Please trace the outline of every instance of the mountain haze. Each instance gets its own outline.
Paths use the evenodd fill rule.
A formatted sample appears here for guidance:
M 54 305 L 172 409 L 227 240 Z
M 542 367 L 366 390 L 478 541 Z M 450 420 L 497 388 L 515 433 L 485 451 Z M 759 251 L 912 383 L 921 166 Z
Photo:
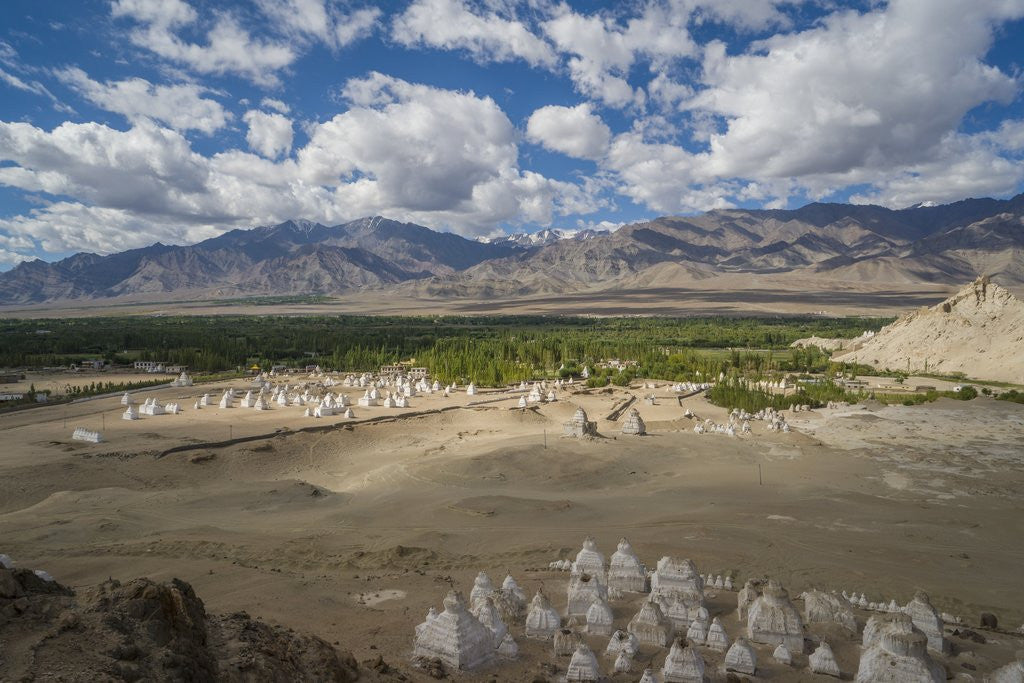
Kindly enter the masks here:
M 459 298 L 515 297 L 586 291 L 639 290 L 678 286 L 725 275 L 784 275 L 829 286 L 861 282 L 898 286 L 916 283 L 957 284 L 983 274 L 1010 288 L 1024 286 L 1024 194 L 1008 200 L 971 199 L 944 206 L 918 206 L 900 210 L 845 204 L 811 204 L 796 210 L 718 210 L 695 216 L 659 218 L 622 227 L 614 232 L 590 231 L 567 233 L 551 230 L 483 242 L 379 217 L 366 218 L 333 227 L 296 219 L 272 226 L 233 230 L 190 246 L 155 245 L 108 255 L 77 254 L 56 263 L 26 262 L 0 275 L 0 304 L 7 305 L 126 297 L 157 300 L 169 296 L 208 299 L 254 295 L 336 294 L 397 287 L 404 295 Z

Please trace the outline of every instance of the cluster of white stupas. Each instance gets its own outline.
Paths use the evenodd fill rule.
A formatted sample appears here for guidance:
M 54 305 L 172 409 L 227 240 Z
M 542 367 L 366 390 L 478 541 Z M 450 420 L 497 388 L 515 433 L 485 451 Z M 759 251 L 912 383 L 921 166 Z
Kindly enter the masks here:
M 692 394 L 700 391 L 704 391 L 710 388 L 712 386 L 707 383 L 681 382 L 680 383 L 676 383 L 671 386 L 671 390 L 676 393 Z
M 546 381 L 536 382 L 530 388 L 524 380 L 518 387 L 518 391 L 529 391 L 529 393 L 520 397 L 518 403 L 518 408 L 526 408 L 529 404 L 549 403 L 557 401 L 557 394 L 554 387 L 562 387 L 562 382 L 560 379 L 550 383 Z
M 353 419 L 352 401 L 348 394 L 330 390 L 335 387 L 364 387 L 363 397 L 357 400 L 360 406 L 381 406 L 395 408 L 408 408 L 412 397 L 442 392 L 446 398 L 459 389 L 456 384 L 442 385 L 436 380 L 432 383 L 423 378 L 415 381 L 403 375 L 383 377 L 368 373 L 340 376 L 322 372 L 318 367 L 306 380 L 293 383 L 275 383 L 276 373 L 263 372 L 253 378 L 252 385 L 240 399 L 236 389 L 228 388 L 217 398 L 206 392 L 195 401 L 193 408 L 199 410 L 216 405 L 220 409 L 242 408 L 263 411 L 294 406 L 303 409 L 304 416 L 314 418 L 337 416 Z M 135 408 L 130 394 L 126 391 L 121 401 L 126 408 L 123 419 L 136 420 L 141 415 L 177 414 L 182 409 L 176 402 L 160 406 L 154 398 L 147 399 L 139 409 Z M 173 386 L 191 386 L 192 379 L 184 373 Z M 476 394 L 476 387 L 471 384 L 466 392 L 471 395 Z
M 367 372 L 346 374 L 326 372 L 317 367 L 301 379 L 291 373 L 279 375 L 276 371 L 262 372 L 254 376 L 250 387 L 243 396 L 233 388 L 225 389 L 218 399 L 206 392 L 195 401 L 193 408 L 199 410 L 213 406 L 223 409 L 238 407 L 262 411 L 293 406 L 301 408 L 305 417 L 316 418 L 339 416 L 350 419 L 354 417 L 352 398 L 334 388 L 363 388 L 363 395 L 356 400 L 359 407 L 378 407 L 404 409 L 412 407 L 412 399 L 439 393 L 446 399 L 461 390 L 456 383 L 444 384 L 437 380 L 431 382 L 425 377 L 412 377 L 401 373 L 377 374 Z M 558 400 L 557 389 L 574 385 L 572 378 L 535 382 L 531 385 L 524 381 L 507 390 L 527 392 L 519 401 L 519 407 L 524 408 L 533 403 L 550 403 Z M 136 420 L 141 415 L 175 414 L 181 411 L 180 404 L 172 403 L 161 406 L 151 397 L 139 409 L 135 408 L 130 394 L 125 391 L 121 402 L 125 407 L 124 420 Z M 180 387 L 192 386 L 192 378 L 183 372 L 171 386 Z M 479 393 L 476 384 L 471 381 L 465 388 L 466 396 L 475 396 Z M 282 377 L 293 381 L 289 383 L 278 382 Z
M 499 659 L 515 659 L 518 655 L 518 646 L 507 625 L 523 622 L 526 608 L 526 596 L 511 576 L 506 576 L 500 588 L 495 588 L 486 573 L 480 572 L 476 578 L 468 602 L 460 591 L 451 590 L 443 600 L 443 611 L 439 613 L 431 606 L 424 622 L 416 626 L 413 657 L 420 661 L 439 660 L 442 664 L 455 670 L 473 670 L 492 665 Z
M 193 378 L 186 372 L 184 371 L 180 373 L 179 377 L 171 382 L 169 386 L 178 388 L 183 387 L 189 387 L 193 386 Z
M 783 391 L 793 386 L 784 378 L 777 381 L 767 380 L 760 380 L 753 383 L 753 387 L 765 391 Z
M 138 409 L 138 415 L 156 416 L 166 414 L 177 414 L 181 412 L 180 405 L 175 402 L 168 403 L 164 405 L 159 404 L 154 396 L 145 400 Z M 125 419 L 136 419 L 131 418 L 126 415 Z M 129 411 L 133 407 L 129 405 Z
M 751 434 L 751 421 L 756 420 L 766 421 L 768 431 L 791 432 L 790 426 L 779 411 L 770 407 L 755 413 L 749 413 L 745 410 L 733 409 L 730 414 L 727 423 L 721 424 L 708 419 L 697 422 L 694 426 L 693 431 L 698 434 L 710 433 L 723 434 L 730 436 Z M 697 418 L 688 408 L 683 415 L 688 418 Z
M 852 608 L 874 609 L 863 628 L 861 654 L 856 679 L 859 683 L 916 681 L 940 683 L 945 680 L 944 668 L 931 655 L 947 652 L 942 619 L 922 591 L 901 608 L 895 601 L 865 602 L 864 594 L 847 596 L 815 590 L 802 593 L 803 614 L 775 580 L 747 581 L 736 597 L 740 632 L 731 634 L 732 622 L 712 613 L 706 598 L 711 590 L 733 590 L 732 575 L 701 575 L 690 560 L 664 556 L 649 571 L 624 538 L 607 563 L 592 538 L 587 538 L 574 561 L 559 559 L 549 564 L 549 569 L 570 572 L 564 611 L 557 610 L 543 590 L 539 589 L 527 607 L 523 592 L 510 576 L 497 590 L 484 572 L 477 576 L 468 605 L 459 592 L 448 593 L 442 615 L 431 609 L 425 622 L 416 628 L 414 656 L 418 660 L 438 659 L 453 669 L 474 670 L 517 655 L 513 630 L 530 639 L 549 641 L 556 657 L 570 657 L 563 681 L 601 681 L 608 674 L 631 673 L 639 649 L 644 645 L 668 650 L 659 671 L 646 667 L 640 683 L 696 683 L 730 673 L 753 676 L 758 673 L 758 647 L 767 649 L 776 663 L 799 668 L 804 662 L 809 673 L 838 677 L 845 676 L 829 643 L 808 633 L 808 624 L 835 624 L 855 636 L 861 630 Z M 627 593 L 648 593 L 629 623 L 617 624 L 611 603 L 623 599 Z M 609 663 L 603 666 L 584 636 L 609 636 L 604 654 Z M 706 655 L 715 652 L 722 663 L 720 672 L 707 671 Z M 1018 669 L 1004 667 L 1011 675 Z

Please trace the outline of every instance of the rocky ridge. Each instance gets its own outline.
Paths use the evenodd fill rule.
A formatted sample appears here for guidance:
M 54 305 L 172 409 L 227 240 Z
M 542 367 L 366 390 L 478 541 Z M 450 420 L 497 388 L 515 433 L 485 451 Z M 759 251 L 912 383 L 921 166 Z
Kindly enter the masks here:
M 78 595 L 59 583 L 26 569 L 6 568 L 0 563 L 0 680 L 142 680 L 197 681 L 307 680 L 346 682 L 360 680 L 359 667 L 351 655 L 340 653 L 320 638 L 261 622 L 242 612 L 225 615 L 211 615 L 188 583 L 175 579 L 162 584 L 143 577 L 123 583 L 111 579 Z
M 1024 303 L 1004 288 L 994 283 L 987 277 L 979 277 L 955 294 L 939 304 L 914 311 L 887 326 L 857 348 L 834 356 L 838 360 L 868 364 L 879 368 L 910 372 L 961 373 L 973 378 L 998 380 L 1024 383 Z

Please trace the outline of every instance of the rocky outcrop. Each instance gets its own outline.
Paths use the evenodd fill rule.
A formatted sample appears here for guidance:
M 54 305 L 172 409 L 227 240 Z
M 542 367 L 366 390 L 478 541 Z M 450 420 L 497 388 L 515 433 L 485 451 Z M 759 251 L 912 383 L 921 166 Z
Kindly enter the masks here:
M 206 681 L 307 680 L 356 681 L 359 667 L 350 655 L 340 653 L 322 639 L 258 621 L 243 612 L 212 616 L 188 583 L 175 579 L 162 584 L 143 577 L 122 584 L 112 579 L 77 596 L 69 589 L 26 570 L 0 568 L 0 642 L 20 641 L 19 652 L 31 652 L 31 658 L 7 654 L 0 662 L 0 680 L 19 680 L 30 676 L 37 680 L 201 680 Z
M 910 313 L 884 328 L 858 349 L 833 356 L 845 362 L 865 363 L 880 368 L 913 372 L 962 373 L 973 378 L 1017 382 L 1024 382 L 1024 354 L 1018 353 L 1024 338 L 1024 303 L 1004 288 L 982 277 L 961 288 L 958 293 L 939 304 Z

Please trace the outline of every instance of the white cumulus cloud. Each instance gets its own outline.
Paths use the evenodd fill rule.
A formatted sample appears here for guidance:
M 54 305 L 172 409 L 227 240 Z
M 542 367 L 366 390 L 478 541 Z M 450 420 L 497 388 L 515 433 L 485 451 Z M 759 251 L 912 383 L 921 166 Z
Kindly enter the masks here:
M 203 96 L 208 90 L 196 84 L 156 85 L 142 78 L 136 78 L 102 83 L 92 79 L 82 69 L 72 67 L 59 70 L 56 74 L 60 80 L 69 85 L 91 102 L 105 110 L 121 114 L 131 121 L 144 117 L 159 121 L 176 130 L 197 130 L 207 134 L 211 134 L 224 127 L 233 116 L 216 101 Z
M 502 223 L 549 224 L 555 217 L 594 211 L 603 204 L 587 186 L 549 178 L 518 166 L 518 132 L 501 108 L 490 98 L 412 83 L 375 73 L 346 84 L 352 107 L 328 120 L 306 126 L 310 142 L 290 155 L 292 124 L 284 115 L 251 109 L 243 117 L 248 126 L 247 143 L 260 154 L 231 149 L 206 156 L 194 150 L 186 136 L 141 116 L 125 131 L 100 124 L 66 122 L 49 131 L 25 122 L 0 122 L 0 184 L 57 199 L 52 204 L 0 221 L 0 229 L 10 237 L 29 239 L 50 253 L 81 249 L 107 252 L 157 241 L 176 243 L 209 236 L 227 228 L 304 217 L 332 224 L 376 213 L 469 235 L 486 234 Z M 24 247 L 0 245 L 15 253 Z
M 522 22 L 513 17 L 507 17 L 490 8 L 472 8 L 463 0 L 414 0 L 404 12 L 393 19 L 391 34 L 393 39 L 399 43 L 408 46 L 420 45 L 451 50 L 465 50 L 481 61 L 507 61 L 521 59 L 532 65 L 553 66 L 557 60 L 556 54 L 548 43 L 536 35 Z
M 272 160 L 283 154 L 287 155 L 291 149 L 293 138 L 293 129 L 291 120 L 281 114 L 275 113 L 268 113 L 256 110 L 249 110 L 242 116 L 248 127 L 246 138 L 249 148 Z
M 375 7 L 368 7 L 349 12 L 343 11 L 337 3 L 320 0 L 257 0 L 257 4 L 263 12 L 276 26 L 294 39 L 316 39 L 335 49 L 347 46 L 358 39 L 369 35 L 380 18 L 381 10 Z
M 589 103 L 584 103 L 573 107 L 551 105 L 543 107 L 533 112 L 527 123 L 527 138 L 549 149 L 582 159 L 598 159 L 606 153 L 611 137 L 611 131 L 598 115 L 594 114 Z
M 129 33 L 130 40 L 140 48 L 147 49 L 164 58 L 185 65 L 199 73 L 220 75 L 237 74 L 261 85 L 276 85 L 279 81 L 278 72 L 293 63 L 297 57 L 296 51 L 287 43 L 254 37 L 230 14 L 220 13 L 206 34 L 206 43 L 194 43 L 182 38 L 177 31 L 198 22 L 198 14 L 190 5 L 180 0 L 115 0 L 112 5 L 112 13 L 115 18 L 128 18 L 140 24 Z

